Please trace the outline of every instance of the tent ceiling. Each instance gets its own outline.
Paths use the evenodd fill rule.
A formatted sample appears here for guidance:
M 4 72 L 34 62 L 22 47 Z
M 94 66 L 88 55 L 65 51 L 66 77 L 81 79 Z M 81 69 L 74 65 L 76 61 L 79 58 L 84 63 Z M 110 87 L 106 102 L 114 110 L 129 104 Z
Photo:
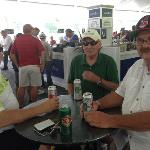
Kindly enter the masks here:
M 103 4 L 104 5 L 113 5 L 116 10 L 126 10 L 139 11 L 143 11 L 150 12 L 150 0 L 54 0 L 56 1 L 52 0 L 2 0 L 5 1 L 12 1 L 23 2 L 36 3 L 45 4 L 56 5 L 69 6 L 86 7 L 94 6 Z

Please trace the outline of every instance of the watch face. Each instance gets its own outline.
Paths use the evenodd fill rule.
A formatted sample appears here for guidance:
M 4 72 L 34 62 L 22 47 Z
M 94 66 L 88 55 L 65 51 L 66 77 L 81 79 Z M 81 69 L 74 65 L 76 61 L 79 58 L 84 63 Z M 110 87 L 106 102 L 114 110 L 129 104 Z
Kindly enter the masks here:
M 102 79 L 103 78 L 99 77 L 100 78 L 98 82 L 97 81 L 97 85 L 101 85 L 102 81 Z
M 100 79 L 97 83 L 97 85 L 101 85 L 101 81 Z

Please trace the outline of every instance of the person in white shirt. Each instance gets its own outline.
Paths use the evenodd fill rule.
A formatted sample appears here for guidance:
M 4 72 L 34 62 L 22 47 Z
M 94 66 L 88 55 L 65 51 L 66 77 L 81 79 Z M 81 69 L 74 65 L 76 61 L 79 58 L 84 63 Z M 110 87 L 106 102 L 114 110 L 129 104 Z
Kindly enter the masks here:
M 8 62 L 8 58 L 9 52 L 12 42 L 12 41 L 11 37 L 7 35 L 7 31 L 6 30 L 2 30 L 1 33 L 1 34 L 3 38 L 1 42 L 1 44 L 3 48 L 4 60 L 3 59 L 4 63 L 4 68 L 1 70 L 8 70 L 8 65 L 7 67 Z
M 40 114 L 50 112 L 54 110 L 58 109 L 59 105 L 58 99 L 57 97 L 49 100 L 50 99 L 45 99 L 44 102 L 42 101 L 36 106 L 29 108 L 23 109 L 19 109 L 19 104 L 15 96 L 14 95 L 9 83 L 1 73 L 1 69 L 0 71 L 0 149 L 3 150 L 38 150 L 39 146 L 39 143 L 34 142 L 24 138 L 18 134 L 16 132 L 13 125 L 24 121 Z M 0 59 L 1 57 L 2 59 L 2 55 L 0 53 Z
M 92 126 L 100 128 L 119 128 L 127 130 L 130 147 L 130 150 L 150 150 L 150 15 L 142 17 L 139 21 L 136 26 L 136 44 L 137 50 L 141 58 L 141 59 L 134 63 L 128 71 L 122 82 L 116 91 L 100 99 L 93 103 L 93 110 L 100 110 L 104 109 L 118 106 L 122 106 L 122 115 L 112 115 L 99 111 L 84 112 L 84 117 L 87 122 Z M 82 108 L 81 111 L 82 113 Z

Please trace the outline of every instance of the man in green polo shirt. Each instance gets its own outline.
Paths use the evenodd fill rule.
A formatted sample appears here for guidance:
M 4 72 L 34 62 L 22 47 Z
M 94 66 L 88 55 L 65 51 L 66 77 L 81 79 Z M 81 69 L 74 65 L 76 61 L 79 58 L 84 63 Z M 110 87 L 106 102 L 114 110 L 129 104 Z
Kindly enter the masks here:
M 91 92 L 93 95 L 93 99 L 95 100 L 100 98 L 104 96 L 118 87 L 119 80 L 118 79 L 118 74 L 117 67 L 114 60 L 109 56 L 99 52 L 102 47 L 101 39 L 100 36 L 96 30 L 92 29 L 88 29 L 82 36 L 83 49 L 84 53 L 75 57 L 71 63 L 70 72 L 68 80 L 68 92 L 73 95 L 73 83 L 75 79 L 80 79 L 81 81 L 82 93 L 87 92 Z

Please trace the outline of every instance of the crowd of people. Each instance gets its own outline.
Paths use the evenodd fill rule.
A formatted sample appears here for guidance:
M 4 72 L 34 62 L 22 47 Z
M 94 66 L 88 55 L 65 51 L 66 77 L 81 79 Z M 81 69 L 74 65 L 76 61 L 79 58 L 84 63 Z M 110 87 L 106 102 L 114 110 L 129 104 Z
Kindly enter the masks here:
M 125 30 L 125 28 L 122 28 L 118 34 L 117 31 L 113 32 L 112 36 L 113 40 L 116 44 L 128 42 L 135 42 L 136 40 L 136 34 L 135 36 L 136 31 L 134 30 L 136 30 L 136 26 L 134 25 L 132 26 L 132 30 Z
M 91 92 L 93 95 L 92 111 L 88 112 L 84 112 L 81 103 L 81 118 L 84 117 L 85 121 L 91 126 L 99 128 L 110 128 L 123 129 L 127 131 L 130 150 L 149 150 L 150 146 L 150 105 L 149 101 L 150 97 L 150 22 L 150 14 L 141 18 L 138 22 L 135 28 L 136 48 L 141 59 L 135 62 L 128 71 L 122 82 L 119 85 L 118 73 L 115 61 L 111 57 L 101 53 L 102 43 L 99 33 L 94 29 L 87 29 L 82 35 L 83 54 L 76 56 L 72 61 L 69 74 L 68 83 L 68 93 L 72 95 L 74 94 L 74 90 L 73 83 L 75 79 L 81 79 L 81 84 L 82 92 Z M 42 78 L 41 78 L 44 68 L 49 76 L 51 63 L 49 65 L 51 58 L 46 56 L 51 56 L 50 46 L 45 41 L 46 37 L 45 33 L 41 33 L 38 40 L 39 28 L 34 28 L 29 24 L 25 24 L 23 27 L 23 33 L 12 42 L 7 34 L 8 33 L 1 32 L 5 42 L 10 42 L 10 46 L 3 45 L 3 52 L 0 52 L 0 63 L 3 59 L 7 66 L 7 61 L 5 53 L 11 45 L 10 52 L 10 57 L 19 72 L 19 80 L 18 91 L 16 97 L 13 93 L 9 83 L 0 72 L 0 76 L 0 120 L 0 144 L 1 148 L 6 150 L 10 149 L 15 150 L 25 149 L 32 150 L 38 150 L 39 144 L 19 136 L 11 125 L 21 122 L 42 113 L 52 111 L 59 108 L 58 98 L 56 97 L 48 99 L 41 104 L 32 108 L 22 109 L 24 101 L 24 96 L 25 90 L 29 91 L 30 99 L 32 102 L 37 100 L 37 95 L 38 87 L 42 85 Z M 108 114 L 103 112 L 103 109 L 116 107 L 119 106 L 122 108 L 122 114 Z M 72 32 L 72 30 L 68 30 L 66 41 L 68 45 L 72 39 L 78 43 L 78 39 Z M 49 149 L 47 146 L 41 145 L 40 150 Z M 53 84 L 51 78 L 49 78 L 49 84 Z M 4 70 L 8 68 L 4 64 Z M 5 144 L 6 140 L 10 144 Z

